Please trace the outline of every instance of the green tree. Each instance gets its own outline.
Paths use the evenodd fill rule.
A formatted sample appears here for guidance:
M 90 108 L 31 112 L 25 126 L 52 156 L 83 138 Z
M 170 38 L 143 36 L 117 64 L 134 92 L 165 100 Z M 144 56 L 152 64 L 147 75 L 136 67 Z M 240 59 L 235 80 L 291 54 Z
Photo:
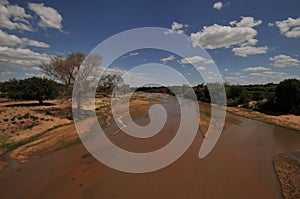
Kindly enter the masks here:
M 280 82 L 276 89 L 276 95 L 275 93 L 276 102 L 276 106 L 278 110 L 282 112 L 300 114 L 300 81 L 296 79 L 287 79 L 281 82 Z
M 20 80 L 12 79 L 6 83 L 5 89 L 10 99 L 23 100 L 36 100 L 40 103 L 38 104 L 43 104 L 43 101 L 46 100 L 55 99 L 58 95 L 58 89 L 59 85 L 55 81 L 44 78 L 33 77 L 28 79 Z

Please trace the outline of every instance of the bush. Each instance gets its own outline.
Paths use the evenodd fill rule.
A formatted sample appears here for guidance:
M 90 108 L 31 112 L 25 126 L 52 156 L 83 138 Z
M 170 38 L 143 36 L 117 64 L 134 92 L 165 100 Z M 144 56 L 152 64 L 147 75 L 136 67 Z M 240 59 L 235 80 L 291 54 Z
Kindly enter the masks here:
M 11 99 L 22 100 L 38 100 L 41 105 L 45 99 L 46 100 L 55 99 L 58 95 L 58 88 L 59 84 L 52 80 L 51 80 L 44 78 L 33 77 L 28 79 L 20 80 L 13 79 L 6 82 L 5 81 L 4 88 L 2 88 L 2 90 L 7 93 L 9 98 Z
M 276 107 L 279 111 L 289 113 L 300 114 L 300 81 L 296 79 L 288 79 L 279 83 L 279 84 L 276 89 L 276 95 L 275 93 L 276 99 Z
M 231 98 L 227 100 L 227 105 L 230 106 L 238 106 L 239 104 L 238 98 L 237 100 L 236 98 L 234 99 Z

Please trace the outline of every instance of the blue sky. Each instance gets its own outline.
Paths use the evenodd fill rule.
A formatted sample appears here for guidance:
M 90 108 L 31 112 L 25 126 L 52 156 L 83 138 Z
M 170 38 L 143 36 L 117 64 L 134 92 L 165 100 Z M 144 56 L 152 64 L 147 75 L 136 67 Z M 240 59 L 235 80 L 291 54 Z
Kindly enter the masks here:
M 0 0 L 0 69 L 2 73 L 0 80 L 4 81 L 11 78 L 23 78 L 42 75 L 37 66 L 43 62 L 47 62 L 51 56 L 66 56 L 70 52 L 76 52 L 80 51 L 87 54 L 102 41 L 116 34 L 133 28 L 148 27 L 157 27 L 168 28 L 179 34 L 185 34 L 192 39 L 197 41 L 208 52 L 220 71 L 224 80 L 230 83 L 249 84 L 277 82 L 287 78 L 300 78 L 300 2 L 296 0 L 282 1 L 245 1 L 241 0 L 231 1 L 199 1 L 194 0 L 184 1 L 146 1 L 142 0 L 136 1 L 60 1 L 56 0 L 42 1 L 30 1 Z M 186 76 L 193 76 L 194 72 L 186 67 L 180 68 L 180 57 L 172 57 L 173 53 L 149 50 L 142 50 L 137 52 L 132 52 L 119 58 L 111 67 L 117 67 L 122 70 L 127 70 L 132 67 L 141 64 L 150 63 L 167 64 L 179 70 Z M 192 78 L 196 84 L 198 78 L 201 83 L 198 75 Z

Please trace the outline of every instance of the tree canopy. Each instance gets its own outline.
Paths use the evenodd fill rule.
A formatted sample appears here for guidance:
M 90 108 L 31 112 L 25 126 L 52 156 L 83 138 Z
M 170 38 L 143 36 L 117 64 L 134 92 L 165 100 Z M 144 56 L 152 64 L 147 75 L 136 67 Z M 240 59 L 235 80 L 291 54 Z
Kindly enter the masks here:
M 293 113 L 300 114 L 300 81 L 296 79 L 287 79 L 281 82 L 280 82 L 276 89 L 276 97 L 275 102 L 276 100 L 276 105 L 279 111 L 289 113 Z
M 77 73 L 79 69 L 85 58 L 84 54 L 80 52 L 71 52 L 66 58 L 58 56 L 51 59 L 50 63 L 40 65 L 41 70 L 48 76 L 62 82 L 63 84 L 68 85 L 74 83 Z
M 26 79 L 22 80 L 19 80 L 13 79 L 1 84 L 3 85 L 1 87 L 1 92 L 3 92 L 7 93 L 7 94 L 10 99 L 21 100 L 37 100 L 41 105 L 45 99 L 46 100 L 55 99 L 58 95 L 59 88 L 59 84 L 55 81 L 44 78 L 34 77 Z

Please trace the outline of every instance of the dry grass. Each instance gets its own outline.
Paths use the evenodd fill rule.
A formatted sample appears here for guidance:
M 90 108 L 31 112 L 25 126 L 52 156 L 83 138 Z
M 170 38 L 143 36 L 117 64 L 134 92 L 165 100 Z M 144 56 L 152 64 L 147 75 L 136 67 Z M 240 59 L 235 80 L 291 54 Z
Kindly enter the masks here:
M 79 138 L 74 125 L 70 119 L 71 117 L 71 100 L 60 101 L 56 100 L 54 101 L 47 101 L 53 105 L 49 106 L 36 106 L 34 101 L 20 102 L 4 102 L 0 103 L 0 110 L 1 114 L 0 119 L 0 155 L 5 153 L 11 151 L 10 157 L 23 163 L 41 157 L 54 151 L 62 149 L 79 142 Z M 133 95 L 130 101 L 130 107 L 138 107 L 130 112 L 133 118 L 146 114 L 151 104 L 159 101 L 145 96 L 139 93 Z M 110 125 L 111 119 L 110 98 L 96 98 L 96 113 L 99 120 L 103 119 L 104 121 L 103 127 Z M 0 170 L 8 164 L 5 161 L 0 159 Z
M 276 116 L 270 115 L 266 115 L 266 114 L 255 111 L 249 110 L 249 109 L 233 107 L 227 107 L 227 109 L 228 111 L 233 113 L 244 117 L 261 121 L 268 123 L 274 124 L 280 126 L 287 128 L 292 129 L 299 131 L 300 131 L 300 116 L 292 115 L 291 114 L 285 115 Z
M 1 113 L 0 118 L 0 144 L 1 154 L 5 153 L 5 152 L 14 148 L 14 146 L 18 146 L 18 143 L 26 143 L 27 141 L 37 137 L 42 133 L 57 126 L 58 126 L 72 122 L 65 117 L 61 115 L 57 115 L 57 109 L 62 111 L 60 112 L 65 112 L 64 109 L 69 105 L 66 103 L 62 103 L 59 101 L 50 101 L 54 104 L 51 106 L 33 106 L 35 102 L 21 102 L 17 103 L 13 102 L 5 102 L 0 104 L 0 109 Z M 55 110 L 55 112 L 51 110 Z

